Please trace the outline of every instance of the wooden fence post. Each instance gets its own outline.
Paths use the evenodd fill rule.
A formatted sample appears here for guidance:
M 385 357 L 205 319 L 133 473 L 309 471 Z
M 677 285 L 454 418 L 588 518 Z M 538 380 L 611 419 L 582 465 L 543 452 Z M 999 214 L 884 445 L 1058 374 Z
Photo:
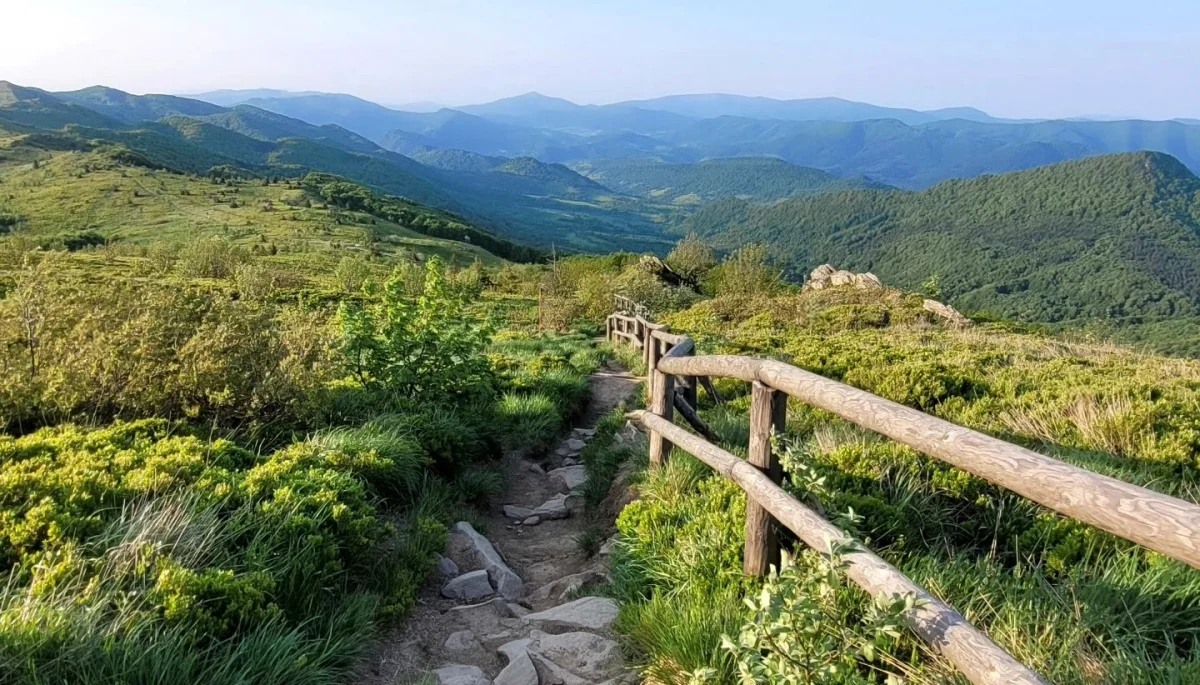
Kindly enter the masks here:
M 646 337 L 648 356 L 648 375 L 651 397 L 651 412 L 669 421 L 673 421 L 674 409 L 674 377 L 658 371 L 657 366 L 661 357 L 660 340 L 651 334 Z M 651 431 L 649 443 L 649 459 L 652 467 L 664 465 L 673 446 L 660 433 Z
M 786 422 L 787 393 L 778 392 L 756 380 L 752 385 L 750 420 L 750 438 L 747 462 L 765 473 L 774 483 L 779 484 L 782 479 L 782 470 L 779 460 L 772 450 L 771 437 L 773 432 L 783 432 Z M 747 497 L 744 562 L 744 571 L 747 575 L 765 576 L 773 564 L 778 569 L 780 561 L 779 545 L 774 532 L 771 516 L 762 506 Z
M 683 385 L 683 396 L 685 401 L 694 409 L 698 410 L 698 393 L 699 377 L 695 376 L 686 376 L 680 378 Z M 694 347 L 686 356 L 694 356 L 695 350 Z

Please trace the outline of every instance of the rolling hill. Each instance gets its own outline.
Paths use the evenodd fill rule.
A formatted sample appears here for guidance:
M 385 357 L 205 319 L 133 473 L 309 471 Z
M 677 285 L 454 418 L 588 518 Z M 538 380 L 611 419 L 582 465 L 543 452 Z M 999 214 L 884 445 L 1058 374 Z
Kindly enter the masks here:
M 799 273 L 826 262 L 857 271 L 871 271 L 890 284 L 915 290 L 936 274 L 944 297 L 965 310 L 1025 321 L 1080 324 L 1093 319 L 1137 324 L 1174 319 L 1180 326 L 1200 314 L 1200 180 L 1177 160 L 1161 153 L 1133 153 L 1080 160 L 1017 173 L 944 183 L 923 192 L 858 190 L 759 206 L 738 200 L 725 200 L 699 211 L 684 226 L 730 249 L 751 242 L 767 243 Z
M 278 268 L 294 267 L 306 272 L 328 272 L 345 256 L 372 254 L 385 261 L 403 258 L 405 254 L 437 255 L 464 265 L 477 258 L 486 264 L 498 264 L 504 258 L 530 260 L 541 256 L 535 251 L 496 238 L 456 216 L 431 207 L 375 193 L 339 178 L 319 174 L 273 183 L 235 172 L 204 178 L 146 166 L 146 158 L 119 147 L 102 145 L 90 151 L 50 152 L 39 146 L 40 136 L 16 136 L 0 143 L 0 181 L 7 190 L 0 204 L 0 214 L 17 217 L 21 236 L 51 248 L 66 246 L 68 250 L 109 243 L 117 255 L 142 256 L 151 245 L 179 245 L 207 237 L 220 238 L 264 254 Z M 119 270 L 139 262 L 116 257 L 111 267 Z M 38 158 L 36 166 L 25 161 Z
M 119 144 L 145 155 L 157 165 L 200 175 L 215 166 L 240 166 L 261 175 L 297 177 L 313 171 L 337 174 L 387 193 L 404 196 L 460 215 L 507 238 L 538 245 L 553 245 L 566 250 L 607 250 L 616 242 L 632 249 L 665 252 L 672 242 L 664 236 L 662 210 L 631 198 L 613 197 L 615 193 L 563 167 L 529 159 L 511 162 L 506 158 L 484 170 L 449 170 L 428 166 L 383 148 L 359 134 L 333 124 L 314 124 L 245 104 L 229 109 L 181 98 L 130 95 L 104 88 L 68 94 L 78 105 L 45 91 L 8 85 L 0 93 L 0 123 L 15 133 L 36 129 L 63 133 L 54 144 L 86 148 L 89 140 Z M 455 111 L 431 116 L 481 121 L 491 128 L 506 127 Z M 172 112 L 208 112 L 189 115 Z

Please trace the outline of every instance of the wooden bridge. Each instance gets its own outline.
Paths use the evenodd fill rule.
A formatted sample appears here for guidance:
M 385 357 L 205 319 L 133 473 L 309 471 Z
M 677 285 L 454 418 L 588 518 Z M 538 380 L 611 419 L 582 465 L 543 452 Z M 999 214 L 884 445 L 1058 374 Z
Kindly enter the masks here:
M 781 362 L 740 356 L 696 355 L 694 340 L 648 320 L 649 312 L 623 297 L 616 298 L 617 312 L 607 317 L 607 338 L 614 343 L 634 345 L 642 350 L 648 371 L 649 409 L 629 415 L 649 434 L 651 467 L 663 465 L 674 446 L 698 458 L 738 485 L 747 495 L 744 567 L 746 574 L 763 575 L 780 560 L 773 525 L 784 526 L 806 544 L 826 555 L 851 537 L 782 489 L 782 470 L 771 446 L 771 433 L 784 430 L 788 396 L 831 413 L 1011 491 L 1063 515 L 1091 525 L 1200 569 L 1200 506 L 1076 467 Z M 873 597 L 913 596 L 919 601 L 906 618 L 912 630 L 976 684 L 1030 684 L 1047 682 L 969 623 L 963 616 L 861 545 L 840 553 L 846 576 Z M 743 460 L 713 444 L 715 437 L 696 413 L 697 385 L 703 385 L 718 402 L 711 378 L 737 379 L 752 384 L 748 459 Z M 676 410 L 701 436 L 675 424 Z

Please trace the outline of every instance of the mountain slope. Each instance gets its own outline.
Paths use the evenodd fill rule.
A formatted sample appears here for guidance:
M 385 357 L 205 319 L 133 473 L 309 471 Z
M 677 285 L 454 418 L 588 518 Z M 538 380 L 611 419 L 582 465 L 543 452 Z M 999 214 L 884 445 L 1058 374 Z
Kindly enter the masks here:
M 121 127 L 121 122 L 87 108 L 66 102 L 45 91 L 33 88 L 21 87 L 6 81 L 0 81 L 0 122 L 22 127 L 39 128 L 57 128 L 74 123 L 90 126 L 109 127 Z
M 168 116 L 180 115 L 189 116 L 205 116 L 220 113 L 224 108 L 206 102 L 174 96 L 153 94 L 137 96 L 115 89 L 102 86 L 93 86 L 82 90 L 54 93 L 55 97 L 66 102 L 90 109 L 104 115 L 126 123 L 135 123 L 145 121 L 153 121 Z
M 1031 321 L 1062 322 L 1109 318 L 1131 322 L 1195 315 L 1200 311 L 1200 180 L 1176 159 L 1157 153 L 1135 153 L 1082 160 L 1006 175 L 948 182 L 921 193 L 897 191 L 852 191 L 760 207 L 736 200 L 720 202 L 693 215 L 684 226 L 729 248 L 752 242 L 766 242 L 802 273 L 825 261 L 850 270 L 875 272 L 886 282 L 913 290 L 937 274 L 944 294 L 961 308 Z
M 222 237 L 258 252 L 269 247 L 272 262 L 308 267 L 321 263 L 327 272 L 343 257 L 371 252 L 385 260 L 404 259 L 406 253 L 436 254 L 466 264 L 476 258 L 493 265 L 502 260 L 487 247 L 514 259 L 537 258 L 537 252 L 493 237 L 458 217 L 417 203 L 372 193 L 361 186 L 319 173 L 287 182 L 267 183 L 245 176 L 227 176 L 219 182 L 144 166 L 137 157 L 119 154 L 118 149 L 102 146 L 88 153 L 49 153 L 33 148 L 41 161 L 38 169 L 22 163 L 6 163 L 0 155 L 0 181 L 8 188 L 0 209 L 22 218 L 21 234 L 49 247 L 110 243 L 127 246 L 123 254 L 140 254 L 133 246 L 182 244 L 203 237 Z M 10 146 L 21 147 L 33 141 L 16 140 Z M 121 268 L 129 260 L 116 260 L 113 268 Z M 337 205 L 346 211 L 339 214 L 327 205 Z
M 882 187 L 868 180 L 839 178 L 820 170 L 792 165 L 780 159 L 761 157 L 757 158 L 731 158 L 707 160 L 694 164 L 668 164 L 652 160 L 597 160 L 576 164 L 574 168 L 592 179 L 619 191 L 669 202 L 678 202 L 682 198 L 694 197 L 699 201 L 710 201 L 734 196 L 757 201 L 768 202 L 787 197 L 806 196 L 843 190 Z

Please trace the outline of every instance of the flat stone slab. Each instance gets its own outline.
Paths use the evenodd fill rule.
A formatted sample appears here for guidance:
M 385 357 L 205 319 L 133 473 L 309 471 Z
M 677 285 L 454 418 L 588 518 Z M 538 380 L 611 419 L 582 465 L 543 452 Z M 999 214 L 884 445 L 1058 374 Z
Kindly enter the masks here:
M 531 515 L 539 517 L 542 520 L 550 520 L 565 519 L 570 515 L 565 500 L 565 496 L 560 496 L 547 501 L 535 509 Z
M 487 573 L 492 585 L 501 596 L 510 601 L 515 601 L 521 598 L 524 593 L 523 582 L 519 576 L 509 568 L 491 542 L 474 530 L 470 524 L 464 521 L 457 523 L 454 527 L 454 532 L 466 538 L 472 547 L 474 556 Z
M 599 597 L 584 597 L 568 603 L 522 617 L 523 621 L 547 632 L 560 632 L 604 630 L 610 627 L 617 617 L 619 610 L 618 605 L 611 599 Z
M 436 670 L 434 674 L 437 679 L 438 685 L 492 685 L 492 682 L 482 670 L 476 666 L 462 665 L 450 665 Z
M 491 585 L 487 570 L 479 570 L 460 575 L 448 581 L 441 589 L 441 595 L 448 598 L 471 602 L 476 602 L 493 594 L 494 590 Z
M 582 450 L 586 447 L 586 441 L 576 438 L 571 438 L 566 441 L 565 445 L 571 452 L 578 452 Z
M 527 652 L 535 658 L 550 662 L 565 671 L 588 682 L 595 682 L 605 680 L 619 674 L 624 670 L 618 644 L 612 640 L 589 632 L 573 632 L 555 635 L 548 635 L 535 630 L 531 635 L 532 641 Z
M 586 482 L 587 478 L 584 465 L 576 465 L 574 466 L 567 466 L 552 470 L 547 474 L 553 479 L 560 481 L 568 490 L 573 490 L 581 486 Z
M 506 517 L 514 519 L 525 519 L 535 514 L 534 510 L 529 508 L 513 505 L 504 505 L 503 510 Z

